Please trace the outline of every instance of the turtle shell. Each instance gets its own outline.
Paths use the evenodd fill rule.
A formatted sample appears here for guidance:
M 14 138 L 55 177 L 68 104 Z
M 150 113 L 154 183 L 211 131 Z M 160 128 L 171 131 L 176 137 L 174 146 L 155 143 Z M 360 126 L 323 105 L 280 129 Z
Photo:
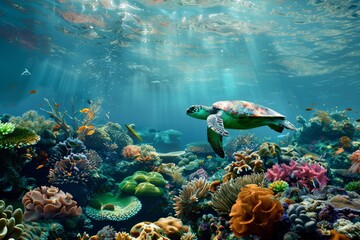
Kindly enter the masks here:
M 269 108 L 265 107 L 261 105 L 246 101 L 234 100 L 236 101 L 221 101 L 217 102 L 212 105 L 214 109 L 222 110 L 231 115 L 235 117 L 235 116 L 240 117 L 275 117 L 284 118 L 286 117 L 277 112 Z

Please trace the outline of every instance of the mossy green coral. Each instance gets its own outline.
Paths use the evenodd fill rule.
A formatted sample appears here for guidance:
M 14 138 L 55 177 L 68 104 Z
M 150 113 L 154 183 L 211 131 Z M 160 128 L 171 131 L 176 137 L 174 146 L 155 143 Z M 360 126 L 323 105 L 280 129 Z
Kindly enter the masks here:
M 13 132 L 15 128 L 15 125 L 12 123 L 8 122 L 6 123 L 2 123 L 0 120 L 0 139 L 4 136 L 9 134 Z
M 345 185 L 345 189 L 349 191 L 353 191 L 359 193 L 360 195 L 360 181 L 352 181 Z
M 279 181 L 275 181 L 269 184 L 268 188 L 272 190 L 275 194 L 281 192 L 285 191 L 289 187 L 288 183 L 282 180 L 277 180 Z
M 19 127 L 15 127 L 15 128 L 12 133 L 10 133 L 0 138 L 0 149 L 4 148 L 5 149 L 20 148 L 26 146 L 35 144 L 40 140 L 40 136 L 36 134 L 32 131 L 28 129 Z
M 158 197 L 163 195 L 164 193 L 163 189 L 167 182 L 160 173 L 154 172 L 137 171 L 131 176 L 126 177 L 119 185 L 120 190 L 124 193 L 131 195 L 134 195 L 140 197 Z

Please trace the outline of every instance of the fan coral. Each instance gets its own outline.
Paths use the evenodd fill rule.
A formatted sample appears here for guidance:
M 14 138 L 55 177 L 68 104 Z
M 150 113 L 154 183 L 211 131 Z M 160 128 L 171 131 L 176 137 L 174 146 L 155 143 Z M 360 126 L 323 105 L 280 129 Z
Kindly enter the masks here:
M 61 218 L 69 216 L 78 216 L 82 214 L 82 208 L 77 206 L 77 202 L 72 199 L 72 195 L 68 193 L 65 194 L 63 191 L 56 187 L 51 186 L 51 187 L 42 186 L 30 191 L 26 193 L 22 199 L 22 201 L 25 210 L 24 215 L 24 221 L 33 221 L 37 220 L 41 218 L 47 219 L 52 218 Z
M 288 183 L 282 180 L 278 180 L 276 181 L 275 181 L 269 184 L 269 189 L 270 189 L 275 193 L 283 192 L 284 191 L 289 187 Z
M 3 135 L 4 136 L 13 132 L 15 128 L 15 125 L 14 124 L 9 122 L 5 123 L 2 123 L 0 120 L 0 139 L 1 139 Z
M 304 162 L 300 165 L 296 162 L 292 160 L 288 165 L 284 164 L 278 165 L 279 164 L 274 165 L 271 169 L 267 169 L 266 178 L 269 181 L 283 180 L 295 186 L 297 183 L 304 187 L 306 187 L 310 190 L 321 187 L 326 185 L 328 179 L 325 174 L 326 174 L 327 170 L 318 164 L 309 164 Z
M 279 220 L 280 222 L 284 210 L 280 202 L 273 197 L 273 192 L 269 189 L 260 187 L 255 184 L 250 184 L 242 188 L 234 205 L 231 210 L 230 217 L 230 228 L 236 237 L 244 237 L 250 235 L 250 234 L 257 235 L 264 239 L 271 239 L 274 233 L 274 226 Z
M 209 190 L 210 184 L 203 178 L 195 179 L 189 182 L 185 186 L 184 184 L 181 190 L 179 196 L 175 196 L 174 201 L 175 201 L 174 206 L 175 211 L 176 211 L 175 215 L 181 219 L 192 219 L 202 215 L 201 210 L 203 207 L 203 200 L 209 196 Z
M 12 132 L 5 135 L 2 135 L 2 137 L 0 137 L 0 149 L 2 148 L 6 149 L 19 148 L 27 146 L 36 144 L 40 139 L 40 136 L 28 129 L 19 127 L 14 127 L 16 128 Z
M 232 179 L 220 185 L 219 189 L 213 194 L 212 193 L 211 204 L 214 210 L 221 216 L 228 216 L 230 212 L 233 205 L 235 204 L 238 194 L 243 187 L 248 184 L 256 184 L 262 187 L 264 186 L 265 173 L 257 173 L 259 174 L 252 173 L 254 174 L 242 176 L 235 179 Z
M 27 239 L 29 238 L 25 238 L 25 235 L 23 221 L 23 213 L 21 209 L 19 208 L 15 210 L 14 211 L 12 205 L 9 205 L 5 207 L 5 202 L 1 200 L 0 201 L 0 239 Z
M 262 166 L 263 162 L 260 157 L 256 152 L 251 152 L 251 150 L 247 150 L 243 151 L 240 151 L 233 154 L 235 161 L 226 166 L 224 169 L 227 173 L 223 178 L 224 181 L 228 181 L 230 179 L 235 178 L 250 171 L 253 172 L 261 172 L 263 171 Z
M 352 153 L 349 157 L 349 158 L 352 162 L 352 164 L 350 168 L 349 169 L 350 172 L 356 173 L 360 173 L 360 150 L 356 150 L 356 151 Z

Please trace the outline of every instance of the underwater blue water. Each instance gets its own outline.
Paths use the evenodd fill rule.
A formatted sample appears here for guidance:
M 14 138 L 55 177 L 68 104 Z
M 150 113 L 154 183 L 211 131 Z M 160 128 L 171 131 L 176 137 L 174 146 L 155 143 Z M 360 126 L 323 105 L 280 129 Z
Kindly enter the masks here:
M 196 0 L 160 1 L 155 0 L 137 1 L 46 0 L 18 1 L 5 0 L 0 2 L 0 76 L 1 80 L 0 97 L 0 112 L 20 115 L 29 109 L 39 110 L 45 106 L 44 98 L 53 99 L 63 107 L 69 110 L 73 98 L 77 98 L 79 108 L 86 107 L 86 100 L 101 98 L 103 102 L 98 123 L 113 122 L 136 124 L 137 128 L 176 129 L 183 133 L 183 143 L 206 139 L 205 122 L 194 120 L 185 115 L 186 108 L 193 104 L 209 105 L 220 100 L 242 99 L 265 105 L 287 116 L 293 123 L 297 115 L 311 116 L 304 109 L 310 107 L 323 110 L 353 108 L 349 116 L 355 119 L 359 117 L 360 85 L 360 46 L 359 1 L 245 1 L 202 1 Z M 249 131 L 264 136 L 277 136 L 274 132 L 266 127 Z M 20 75 L 26 67 L 32 75 Z M 29 90 L 37 90 L 36 94 L 29 94 Z M 230 133 L 236 136 L 238 131 Z

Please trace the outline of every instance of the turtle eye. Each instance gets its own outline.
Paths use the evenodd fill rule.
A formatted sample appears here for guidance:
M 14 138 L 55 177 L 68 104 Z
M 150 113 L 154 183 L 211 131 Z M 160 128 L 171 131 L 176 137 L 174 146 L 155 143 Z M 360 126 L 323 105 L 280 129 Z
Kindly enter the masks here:
M 189 114 L 190 113 L 198 112 L 197 111 L 197 107 L 196 106 L 192 106 L 188 108 L 186 112 Z

